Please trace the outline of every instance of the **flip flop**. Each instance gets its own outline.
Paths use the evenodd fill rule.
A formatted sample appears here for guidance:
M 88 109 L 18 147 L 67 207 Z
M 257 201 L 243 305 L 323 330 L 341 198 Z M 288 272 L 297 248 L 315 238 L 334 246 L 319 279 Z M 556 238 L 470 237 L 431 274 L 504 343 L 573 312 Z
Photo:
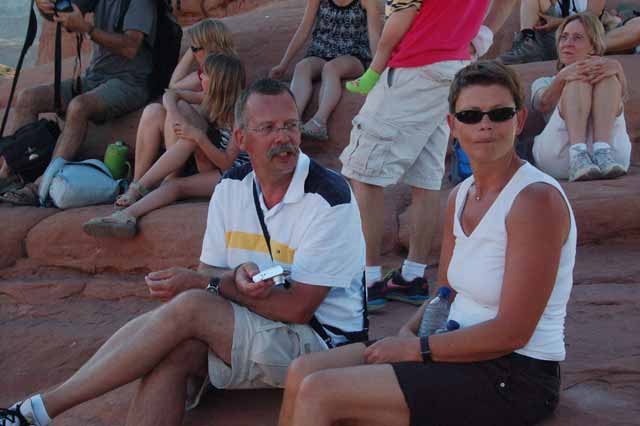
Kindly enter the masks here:
M 113 238 L 133 238 L 137 232 L 137 218 L 129 215 L 121 211 L 117 211 L 110 215 L 92 219 L 83 224 L 83 228 L 84 232 L 92 236 L 100 238 L 110 237 Z
M 321 141 L 325 141 L 329 140 L 327 127 L 318 122 L 316 119 L 312 119 L 303 125 L 301 130 L 303 135 L 307 136 L 307 137 Z
M 18 189 L 15 189 L 3 192 L 0 196 L 0 201 L 15 205 L 24 206 L 39 206 L 38 186 L 33 183 L 29 183 Z
M 130 206 L 136 202 L 149 193 L 148 189 L 139 183 L 134 182 L 129 185 L 129 187 L 126 192 L 118 197 L 115 201 L 114 206 L 118 210 L 126 208 Z

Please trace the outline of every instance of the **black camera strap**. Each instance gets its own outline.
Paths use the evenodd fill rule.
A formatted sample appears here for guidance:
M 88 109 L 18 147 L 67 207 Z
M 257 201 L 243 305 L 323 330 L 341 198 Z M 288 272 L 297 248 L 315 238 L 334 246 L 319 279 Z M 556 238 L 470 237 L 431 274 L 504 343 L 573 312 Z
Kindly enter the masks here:
M 363 322 L 363 330 L 355 332 L 346 332 L 336 327 L 320 323 L 315 314 L 312 317 L 308 324 L 318 335 L 324 341 L 328 348 L 332 348 L 336 346 L 340 346 L 343 344 L 334 345 L 332 339 L 327 332 L 327 330 L 336 335 L 344 336 L 347 340 L 344 344 L 346 344 L 368 340 L 368 316 L 366 300 L 366 291 L 363 292 L 364 301 Z M 255 178 L 253 184 L 253 198 L 256 211 L 261 227 L 262 231 L 270 256 L 273 262 L 272 250 L 270 242 L 271 238 L 264 219 L 264 214 L 260 205 L 258 193 Z M 287 283 L 284 288 L 288 288 Z
M 26 36 L 14 74 L 11 90 L 6 106 L 1 128 L 0 129 L 0 138 L 4 133 L 9 113 L 22 66 L 23 64 L 24 58 L 28 50 L 32 45 L 35 39 L 37 32 L 37 20 L 34 9 L 34 4 L 35 0 L 31 0 L 29 22 Z

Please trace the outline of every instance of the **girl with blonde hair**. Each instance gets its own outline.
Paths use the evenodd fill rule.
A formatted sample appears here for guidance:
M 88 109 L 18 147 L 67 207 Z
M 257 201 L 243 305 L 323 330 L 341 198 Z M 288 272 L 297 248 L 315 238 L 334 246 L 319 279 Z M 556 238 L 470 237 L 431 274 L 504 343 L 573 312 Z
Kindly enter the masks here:
M 138 200 L 109 216 L 95 218 L 85 223 L 83 228 L 88 234 L 98 237 L 117 237 L 124 238 L 133 237 L 137 232 L 137 218 L 153 210 L 181 199 L 200 197 L 210 197 L 223 172 L 235 165 L 240 165 L 248 162 L 248 156 L 240 150 L 232 139 L 234 105 L 246 83 L 244 67 L 238 57 L 221 54 L 210 54 L 204 62 L 202 76 L 203 100 L 197 112 L 184 112 L 194 108 L 182 100 L 177 103 L 177 107 L 188 119 L 175 121 L 171 125 L 177 140 L 148 170 L 145 174 L 131 184 L 128 190 L 121 198 Z M 195 174 L 184 177 L 175 176 L 188 162 L 192 156 L 195 160 Z M 147 188 L 158 187 L 150 193 Z

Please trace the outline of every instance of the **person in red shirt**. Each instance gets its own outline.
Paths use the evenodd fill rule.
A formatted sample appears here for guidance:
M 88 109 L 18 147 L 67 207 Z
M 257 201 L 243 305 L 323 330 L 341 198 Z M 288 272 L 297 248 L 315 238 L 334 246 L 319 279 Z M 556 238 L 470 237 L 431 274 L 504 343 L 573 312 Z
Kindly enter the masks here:
M 354 120 L 349 144 L 339 156 L 343 164 L 342 173 L 350 179 L 359 204 L 366 244 L 366 266 L 365 277 L 368 289 L 369 309 L 374 310 L 384 305 L 388 297 L 420 305 L 428 296 L 428 287 L 424 275 L 439 206 L 439 191 L 444 171 L 444 163 L 449 134 L 446 122 L 448 90 L 455 73 L 470 61 L 470 42 L 478 34 L 482 23 L 494 33 L 507 18 L 516 2 L 512 0 L 453 0 L 446 2 L 425 0 L 408 30 L 396 46 L 389 61 L 378 82 L 369 93 L 366 102 Z M 412 201 L 410 208 L 410 246 L 408 256 L 400 270 L 393 271 L 389 277 L 382 278 L 380 255 L 384 225 L 384 187 L 400 182 L 406 183 L 411 187 Z

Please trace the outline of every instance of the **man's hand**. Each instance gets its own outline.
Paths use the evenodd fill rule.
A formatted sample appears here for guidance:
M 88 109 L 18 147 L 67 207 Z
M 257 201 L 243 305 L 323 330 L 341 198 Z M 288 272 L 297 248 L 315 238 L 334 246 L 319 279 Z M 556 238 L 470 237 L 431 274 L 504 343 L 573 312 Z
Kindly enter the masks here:
M 90 23 L 86 22 L 80 10 L 76 5 L 72 3 L 73 10 L 72 12 L 64 13 L 60 12 L 55 16 L 53 18 L 54 21 L 59 23 L 66 29 L 70 32 L 81 33 L 86 33 L 90 31 L 92 25 Z
M 265 280 L 254 283 L 252 279 L 253 276 L 260 272 L 258 266 L 252 262 L 248 262 L 241 265 L 237 270 L 234 278 L 236 286 L 239 292 L 249 297 L 260 299 L 263 299 L 268 297 L 275 283 L 272 279 Z
M 169 300 L 178 294 L 189 289 L 198 288 L 204 289 L 206 286 L 207 278 L 195 271 L 185 268 L 172 268 L 150 273 L 145 277 L 145 281 L 149 289 L 151 297 L 159 300 L 165 302 Z
M 399 362 L 422 361 L 420 353 L 420 340 L 416 337 L 387 337 L 375 343 L 366 349 L 363 355 L 366 364 L 378 364 L 394 362 Z
M 43 14 L 48 15 L 53 15 L 54 13 L 54 2 L 51 0 L 36 0 L 36 5 L 37 7 Z

